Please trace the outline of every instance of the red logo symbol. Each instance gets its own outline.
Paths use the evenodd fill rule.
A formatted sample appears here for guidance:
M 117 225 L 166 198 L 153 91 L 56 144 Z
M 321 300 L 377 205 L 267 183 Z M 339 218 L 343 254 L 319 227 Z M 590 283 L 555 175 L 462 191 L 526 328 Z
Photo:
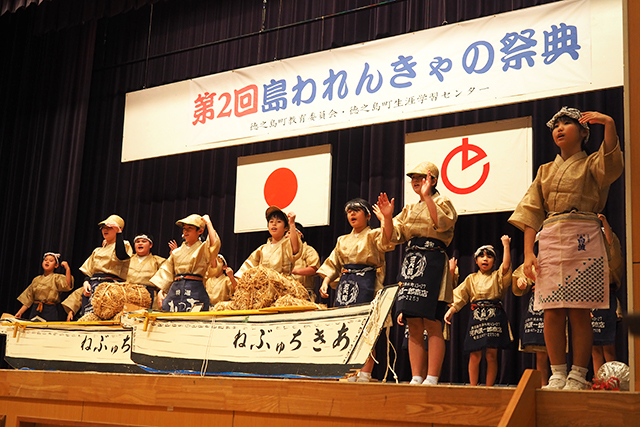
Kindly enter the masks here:
M 471 186 L 463 188 L 453 185 L 449 179 L 447 171 L 452 158 L 459 153 L 462 153 L 461 169 L 463 171 L 484 159 L 487 158 L 487 153 L 478 146 L 469 143 L 466 137 L 462 141 L 462 145 L 455 148 L 447 155 L 443 162 L 441 172 L 442 180 L 447 189 L 456 194 L 464 195 L 465 194 L 469 194 L 481 187 L 486 181 L 489 174 L 490 167 L 490 163 L 488 162 L 484 164 L 482 174 L 478 180 Z M 469 157 L 469 152 L 471 151 L 476 154 L 471 157 Z
M 287 168 L 278 168 L 269 175 L 264 186 L 264 195 L 265 201 L 269 206 L 273 205 L 277 206 L 281 209 L 284 209 L 290 205 L 296 197 L 298 188 L 298 181 L 294 172 Z

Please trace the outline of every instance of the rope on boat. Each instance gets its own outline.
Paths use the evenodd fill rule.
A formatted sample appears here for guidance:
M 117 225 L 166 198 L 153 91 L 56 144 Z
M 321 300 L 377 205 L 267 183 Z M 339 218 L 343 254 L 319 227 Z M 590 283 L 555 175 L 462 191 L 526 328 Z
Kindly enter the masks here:
M 387 364 L 383 381 L 386 382 L 389 370 L 393 373 L 393 376 L 397 385 L 398 382 L 398 376 L 395 371 L 395 367 L 397 360 L 398 356 L 397 352 L 390 339 L 390 326 L 386 326 L 387 352 Z M 390 346 L 394 352 L 394 360 L 392 366 L 390 363 Z
M 212 317 L 211 322 L 208 340 L 206 345 L 205 350 L 203 361 L 201 368 L 200 375 L 201 377 L 205 377 L 208 367 L 208 351 L 210 347 L 213 334 L 214 326 L 216 319 L 215 317 Z

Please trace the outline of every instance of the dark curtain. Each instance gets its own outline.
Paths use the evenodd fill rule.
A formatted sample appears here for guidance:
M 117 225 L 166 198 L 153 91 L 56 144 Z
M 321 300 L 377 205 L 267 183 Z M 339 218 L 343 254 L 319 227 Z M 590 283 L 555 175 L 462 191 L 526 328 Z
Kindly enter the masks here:
M 396 212 L 402 208 L 404 145 L 406 133 L 527 116 L 533 117 L 534 141 L 534 172 L 540 164 L 553 160 L 556 152 L 545 122 L 563 105 L 606 112 L 616 120 L 619 134 L 623 134 L 623 91 L 618 88 L 430 117 L 387 123 L 126 163 L 120 163 L 125 99 L 127 92 L 285 58 L 363 42 L 550 2 L 531 0 L 457 1 L 422 1 L 414 0 L 379 2 L 364 0 L 302 2 L 294 0 L 238 0 L 232 1 L 176 0 L 160 2 L 111 2 L 132 5 L 114 13 L 87 13 L 90 19 L 76 21 L 61 29 L 42 16 L 41 6 L 33 6 L 0 16 L 0 53 L 3 63 L 0 78 L 0 100 L 4 112 L 0 119 L 2 181 L 5 194 L 0 223 L 3 311 L 15 313 L 20 305 L 15 299 L 41 270 L 40 262 L 43 252 L 58 249 L 71 264 L 78 284 L 82 277 L 78 269 L 102 239 L 96 224 L 114 212 L 126 219 L 125 238 L 143 232 L 155 235 L 154 253 L 167 257 L 167 241 L 180 238 L 181 230 L 173 223 L 191 213 L 209 213 L 222 241 L 222 251 L 230 265 L 236 269 L 251 252 L 268 238 L 267 232 L 233 234 L 237 157 L 331 143 L 333 160 L 330 226 L 306 228 L 306 239 L 324 259 L 334 247 L 337 236 L 351 232 L 343 211 L 344 202 L 358 196 L 374 202 L 381 190 L 396 198 Z M 523 234 L 507 223 L 508 213 L 460 216 L 449 252 L 458 258 L 461 280 L 475 270 L 473 251 L 484 243 L 500 247 L 500 235 L 511 235 L 513 268 L 522 262 Z M 461 347 L 469 312 L 467 307 L 455 317 L 441 381 L 461 383 L 468 381 L 467 360 Z M 500 354 L 499 384 L 516 384 L 523 370 L 532 366 L 534 357 L 518 352 L 516 343 Z M 605 213 L 624 244 L 624 184 L 622 178 L 613 185 Z M 402 349 L 402 330 L 394 326 L 390 338 L 399 355 L 396 367 L 401 381 L 411 378 L 407 354 Z M 525 301 L 508 294 L 505 303 L 516 341 Z M 401 257 L 401 248 L 387 255 L 387 283 L 394 283 Z M 381 365 L 375 369 L 374 376 L 382 376 L 386 359 L 383 338 L 376 349 Z M 595 125 L 587 150 L 596 151 L 602 138 L 602 129 Z M 619 333 L 619 360 L 627 361 L 625 334 Z M 51 0 L 46 3 L 59 12 L 62 1 Z M 626 305 L 626 289 L 624 285 L 619 297 Z
M 46 251 L 60 252 L 71 261 L 78 213 L 79 193 L 92 72 L 96 22 L 36 37 L 30 35 L 29 18 L 32 10 L 3 17 L 0 25 L 1 55 L 3 63 L 0 78 L 0 99 L 2 114 L 0 118 L 0 178 L 3 190 L 0 225 L 3 245 L 0 256 L 3 273 L 2 294 L 9 297 L 3 311 L 13 311 L 14 299 L 19 289 L 26 287 L 31 277 L 41 273 L 42 254 Z

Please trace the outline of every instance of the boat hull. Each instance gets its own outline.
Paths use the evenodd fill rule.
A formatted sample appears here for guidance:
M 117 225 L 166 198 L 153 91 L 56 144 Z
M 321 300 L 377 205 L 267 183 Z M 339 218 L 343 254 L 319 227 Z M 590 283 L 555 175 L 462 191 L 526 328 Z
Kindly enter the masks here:
M 229 316 L 209 315 L 203 312 L 197 320 L 190 314 L 169 316 L 155 315 L 152 319 L 132 312 L 122 317 L 123 325 L 133 328 L 132 360 L 150 372 L 159 373 L 190 373 L 204 375 L 246 375 L 290 377 L 338 378 L 364 365 L 391 310 L 397 291 L 397 286 L 386 287 L 372 304 L 325 310 Z
M 16 369 L 111 372 L 126 373 L 139 373 L 146 372 L 131 360 L 132 329 L 116 325 L 84 325 L 76 323 L 48 322 L 26 322 L 15 319 L 15 321 L 4 321 L 0 326 L 0 332 L 6 336 L 5 359 L 10 366 Z

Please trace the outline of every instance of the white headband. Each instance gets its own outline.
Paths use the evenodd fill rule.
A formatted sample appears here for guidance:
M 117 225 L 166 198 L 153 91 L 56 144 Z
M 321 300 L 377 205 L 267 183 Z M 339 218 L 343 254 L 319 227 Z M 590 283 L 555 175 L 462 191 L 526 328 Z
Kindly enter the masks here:
M 367 216 L 371 215 L 369 208 L 365 205 L 359 202 L 349 202 L 345 208 L 345 212 L 346 212 L 350 209 L 356 208 L 360 208 L 364 211 Z
M 494 259 L 496 256 L 496 254 L 493 246 L 491 245 L 483 245 L 476 250 L 474 254 L 474 259 L 481 255 L 484 250 L 485 252 L 485 250 L 493 255 Z
M 49 255 L 53 256 L 55 259 L 57 264 L 59 264 L 60 253 L 47 252 L 43 255 L 43 259 L 47 257 Z
M 139 239 L 144 239 L 152 243 L 153 243 L 153 241 L 150 237 L 145 234 L 141 234 L 136 236 L 135 237 L 133 241 L 134 241 L 134 243 Z

